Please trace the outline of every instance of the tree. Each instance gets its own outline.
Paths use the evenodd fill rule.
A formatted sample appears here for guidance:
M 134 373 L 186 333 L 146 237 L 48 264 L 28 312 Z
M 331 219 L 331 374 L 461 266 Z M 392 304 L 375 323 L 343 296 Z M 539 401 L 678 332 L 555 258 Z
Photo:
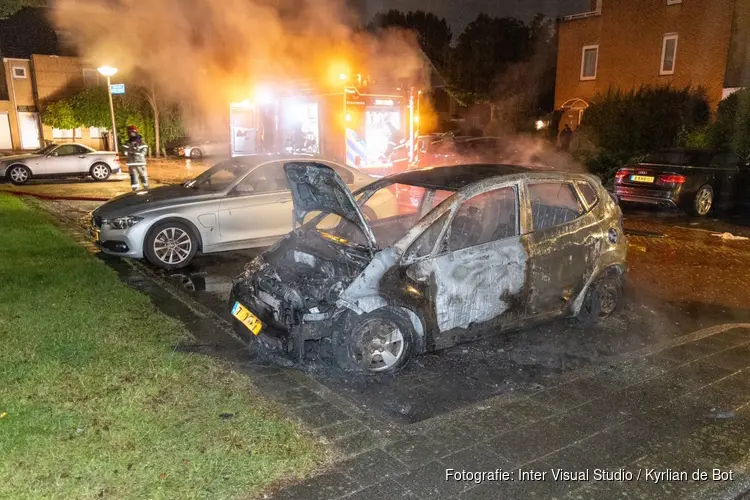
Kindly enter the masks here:
M 493 18 L 485 14 L 480 14 L 459 36 L 451 58 L 450 73 L 451 81 L 468 102 L 492 102 L 497 97 L 496 86 L 498 80 L 513 64 L 528 60 L 533 52 L 531 30 L 522 22 L 513 18 Z
M 121 141 L 127 140 L 127 125 L 135 125 L 153 152 L 161 140 L 168 141 L 184 134 L 179 110 L 176 105 L 156 101 L 156 94 L 152 87 L 147 88 L 131 85 L 132 91 L 127 94 L 115 96 L 113 101 L 118 129 L 117 134 Z M 56 128 L 69 129 L 80 127 L 92 127 L 111 128 L 111 119 L 107 87 L 97 86 L 88 88 L 70 97 L 48 105 L 42 112 L 42 123 Z
M 45 7 L 49 4 L 48 0 L 0 0 L 0 19 L 3 19 L 13 15 L 20 10 L 26 7 Z
M 401 28 L 415 31 L 421 48 L 432 63 L 440 70 L 444 70 L 448 63 L 450 52 L 450 44 L 452 40 L 452 32 L 446 20 L 431 13 L 419 10 L 406 13 L 396 10 L 390 10 L 384 13 L 379 13 L 368 26 L 368 30 L 373 31 L 388 28 Z

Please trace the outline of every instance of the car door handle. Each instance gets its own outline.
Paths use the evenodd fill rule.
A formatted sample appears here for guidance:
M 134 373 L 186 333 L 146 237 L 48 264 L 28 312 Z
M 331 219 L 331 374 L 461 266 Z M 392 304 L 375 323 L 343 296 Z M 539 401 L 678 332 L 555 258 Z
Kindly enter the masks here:
M 283 204 L 291 202 L 291 198 L 285 198 L 280 200 L 277 202 Z
M 83 156 L 79 156 L 79 158 L 83 159 L 87 157 L 84 155 Z

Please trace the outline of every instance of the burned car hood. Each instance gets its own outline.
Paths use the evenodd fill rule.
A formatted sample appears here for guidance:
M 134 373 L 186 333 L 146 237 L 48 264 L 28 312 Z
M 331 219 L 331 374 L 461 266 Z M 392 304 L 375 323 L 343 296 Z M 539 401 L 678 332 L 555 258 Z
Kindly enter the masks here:
M 130 215 L 134 213 L 188 201 L 192 202 L 214 197 L 216 193 L 197 190 L 180 185 L 167 185 L 144 191 L 127 193 L 114 198 L 102 205 L 94 211 L 95 215 L 107 218 Z
M 364 216 L 344 182 L 332 168 L 324 165 L 312 162 L 296 162 L 283 165 L 292 195 L 294 207 L 294 219 L 295 225 L 302 225 L 306 214 L 316 211 L 338 215 L 359 227 L 367 241 L 367 245 L 373 250 L 377 249 L 375 237 Z

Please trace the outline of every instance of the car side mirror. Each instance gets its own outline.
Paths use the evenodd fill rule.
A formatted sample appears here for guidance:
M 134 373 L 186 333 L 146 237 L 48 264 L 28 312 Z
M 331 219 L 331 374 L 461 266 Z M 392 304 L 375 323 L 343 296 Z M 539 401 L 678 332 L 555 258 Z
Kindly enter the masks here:
M 56 157 L 60 155 L 56 152 L 53 152 L 48 155 L 48 156 L 52 157 Z

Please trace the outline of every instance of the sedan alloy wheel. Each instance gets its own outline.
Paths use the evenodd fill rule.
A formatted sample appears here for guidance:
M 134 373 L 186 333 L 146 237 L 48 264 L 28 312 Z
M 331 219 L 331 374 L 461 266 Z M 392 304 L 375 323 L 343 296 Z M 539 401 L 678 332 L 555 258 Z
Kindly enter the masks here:
M 194 243 L 192 237 L 185 231 L 180 228 L 174 227 L 168 227 L 161 230 L 156 236 L 153 243 L 153 251 L 158 260 L 167 265 L 172 266 L 177 266 L 188 260 L 192 252 Z
M 22 165 L 17 165 L 11 167 L 8 172 L 8 176 L 13 184 L 22 184 L 27 183 L 31 176 L 29 169 Z

